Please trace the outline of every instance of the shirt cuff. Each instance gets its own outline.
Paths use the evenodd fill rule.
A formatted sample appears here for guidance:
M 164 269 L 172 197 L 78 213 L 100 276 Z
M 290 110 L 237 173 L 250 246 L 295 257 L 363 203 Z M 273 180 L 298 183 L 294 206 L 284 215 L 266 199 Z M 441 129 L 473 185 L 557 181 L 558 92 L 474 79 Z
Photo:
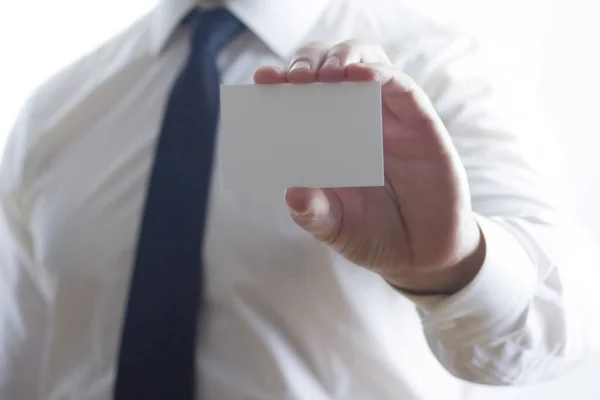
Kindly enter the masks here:
M 519 314 L 525 309 L 535 292 L 537 277 L 530 258 L 525 249 L 501 221 L 478 216 L 476 217 L 486 243 L 486 253 L 483 266 L 475 278 L 462 290 L 450 296 L 425 296 L 405 295 L 417 305 L 424 329 L 448 330 L 460 327 L 457 331 L 460 335 L 475 335 L 499 324 L 504 320 Z

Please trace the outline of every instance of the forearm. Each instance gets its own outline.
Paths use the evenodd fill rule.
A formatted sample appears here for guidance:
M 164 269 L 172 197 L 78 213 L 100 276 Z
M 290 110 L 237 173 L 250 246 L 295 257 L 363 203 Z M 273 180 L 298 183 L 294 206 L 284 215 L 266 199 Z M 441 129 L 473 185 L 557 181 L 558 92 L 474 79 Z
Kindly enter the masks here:
M 558 376 L 596 351 L 600 346 L 600 295 L 596 288 L 600 272 L 600 258 L 596 247 L 586 235 L 562 223 L 556 226 L 520 218 L 480 218 L 487 243 L 486 259 L 480 273 L 464 290 L 432 304 L 431 299 L 412 297 L 419 304 L 427 341 L 439 361 L 453 374 L 463 379 L 480 383 L 497 385 L 530 383 Z

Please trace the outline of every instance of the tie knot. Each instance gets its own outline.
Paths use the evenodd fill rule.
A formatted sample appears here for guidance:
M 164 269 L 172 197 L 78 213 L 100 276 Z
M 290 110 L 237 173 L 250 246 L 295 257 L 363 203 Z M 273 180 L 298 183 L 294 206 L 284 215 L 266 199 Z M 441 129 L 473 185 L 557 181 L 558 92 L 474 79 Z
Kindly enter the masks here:
M 232 40 L 235 36 L 243 31 L 245 27 L 241 21 L 228 10 L 222 7 L 205 10 L 196 9 L 188 17 L 188 24 L 190 31 L 190 40 L 193 51 L 216 56 L 223 47 Z

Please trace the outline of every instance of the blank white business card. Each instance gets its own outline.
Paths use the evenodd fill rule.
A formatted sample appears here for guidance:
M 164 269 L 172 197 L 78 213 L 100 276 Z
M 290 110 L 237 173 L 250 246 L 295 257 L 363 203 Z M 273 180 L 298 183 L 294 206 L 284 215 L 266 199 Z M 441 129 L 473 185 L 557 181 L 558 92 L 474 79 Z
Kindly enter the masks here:
M 316 187 L 346 187 L 379 186 L 384 184 L 383 163 L 381 92 L 379 82 L 346 82 L 340 83 L 287 84 L 269 85 L 221 85 L 220 160 L 223 184 L 230 187 L 279 187 L 283 188 L 295 186 Z

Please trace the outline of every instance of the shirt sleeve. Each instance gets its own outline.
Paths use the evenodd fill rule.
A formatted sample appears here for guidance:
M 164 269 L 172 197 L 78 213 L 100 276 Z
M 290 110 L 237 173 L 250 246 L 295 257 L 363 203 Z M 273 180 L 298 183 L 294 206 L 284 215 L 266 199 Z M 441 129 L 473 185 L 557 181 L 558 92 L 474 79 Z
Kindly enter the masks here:
M 511 66 L 487 55 L 471 41 L 461 39 L 429 61 L 426 68 L 415 68 L 415 79 L 428 94 L 450 133 L 467 172 L 474 211 L 484 237 L 486 248 L 485 264 L 473 281 L 461 291 L 449 297 L 407 296 L 417 304 L 428 344 L 439 361 L 456 377 L 479 383 L 497 385 L 511 385 L 536 382 L 559 376 L 597 351 L 600 346 L 600 254 L 591 236 L 571 221 L 566 212 L 564 176 L 555 137 L 542 118 L 526 76 L 513 73 Z
M 21 198 L 21 186 L 23 174 L 22 166 L 27 145 L 28 132 L 26 112 L 24 111 L 10 136 L 2 158 L 0 169 L 0 399 L 33 399 L 38 397 L 43 355 L 43 345 L 46 335 L 46 297 L 39 283 L 39 273 L 35 268 L 33 239 L 29 232 L 27 210 Z

